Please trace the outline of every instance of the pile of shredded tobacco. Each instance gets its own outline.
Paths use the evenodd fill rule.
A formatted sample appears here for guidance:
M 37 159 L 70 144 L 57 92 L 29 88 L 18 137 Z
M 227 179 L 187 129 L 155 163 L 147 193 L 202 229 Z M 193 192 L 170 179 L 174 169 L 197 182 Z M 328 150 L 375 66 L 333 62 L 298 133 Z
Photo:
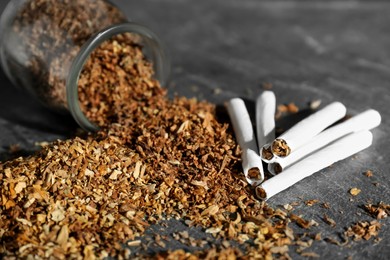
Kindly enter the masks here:
M 227 123 L 223 123 L 217 116 L 215 106 L 209 103 L 181 97 L 170 99 L 166 96 L 166 92 L 153 77 L 152 64 L 146 61 L 141 48 L 131 37 L 123 35 L 106 42 L 94 51 L 81 74 L 79 84 L 80 103 L 87 116 L 102 128 L 99 132 L 51 143 L 43 147 L 39 154 L 0 163 L 0 256 L 8 258 L 25 258 L 32 255 L 37 258 L 82 259 L 103 258 L 107 256 L 128 258 L 132 254 L 131 248 L 140 244 L 140 239 L 149 226 L 171 218 L 181 219 L 190 227 L 195 226 L 223 241 L 221 245 L 195 252 L 180 250 L 161 252 L 156 255 L 138 255 L 139 258 L 174 259 L 233 259 L 238 258 L 289 259 L 289 246 L 294 245 L 303 256 L 319 256 L 314 253 L 302 251 L 320 238 L 320 234 L 310 239 L 294 234 L 289 223 L 294 222 L 305 228 L 318 224 L 279 208 L 275 209 L 255 199 L 241 172 L 240 150 Z M 355 238 L 376 236 L 379 226 L 375 221 L 351 227 L 347 235 Z M 387 211 L 388 207 L 381 204 L 376 208 L 370 205 L 366 207 L 372 215 L 384 215 L 380 210 Z M 245 249 L 229 248 L 227 241 L 235 241 Z M 187 233 L 178 238 L 191 240 Z

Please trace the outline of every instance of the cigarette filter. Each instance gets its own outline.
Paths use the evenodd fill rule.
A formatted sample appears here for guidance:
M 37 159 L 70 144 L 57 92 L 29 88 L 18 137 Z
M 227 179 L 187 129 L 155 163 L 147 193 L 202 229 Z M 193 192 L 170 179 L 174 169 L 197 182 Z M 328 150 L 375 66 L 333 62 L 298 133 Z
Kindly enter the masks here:
M 369 130 L 364 130 L 359 132 L 350 134 L 342 138 L 314 153 L 293 165 L 281 173 L 265 181 L 260 185 L 256 187 L 256 194 L 259 199 L 266 200 L 278 193 L 286 189 L 301 180 L 331 165 L 336 162 L 344 159 L 370 146 L 372 142 L 372 134 Z
M 250 117 L 243 100 L 239 98 L 234 98 L 227 102 L 226 105 L 227 110 L 230 117 L 234 132 L 238 143 L 241 148 L 242 152 L 241 158 L 244 174 L 249 184 L 254 185 L 258 184 L 264 180 L 264 173 L 261 159 L 258 153 L 258 149 Z
M 283 157 L 287 156 L 292 152 L 296 150 L 311 140 L 315 136 L 328 127 L 346 115 L 346 109 L 344 105 L 339 102 L 334 102 L 299 122 L 275 140 L 272 143 L 272 151 L 274 155 L 278 157 Z
M 297 162 L 303 158 L 317 150 L 342 137 L 350 133 L 365 130 L 370 130 L 380 125 L 381 117 L 378 111 L 371 109 L 369 109 L 347 120 L 324 131 L 314 137 L 311 141 L 300 148 L 293 152 L 289 156 L 282 158 L 278 158 L 272 163 L 268 164 L 268 170 L 273 174 L 277 174 L 279 173 L 291 165 Z

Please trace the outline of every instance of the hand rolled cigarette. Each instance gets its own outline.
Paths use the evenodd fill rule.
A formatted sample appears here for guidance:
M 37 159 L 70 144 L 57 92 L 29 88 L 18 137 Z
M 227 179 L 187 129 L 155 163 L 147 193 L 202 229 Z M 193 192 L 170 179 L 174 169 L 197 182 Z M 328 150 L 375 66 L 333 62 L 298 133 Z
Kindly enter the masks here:
M 370 130 L 380 125 L 381 117 L 378 111 L 371 109 L 369 109 L 347 120 L 324 131 L 314 137 L 311 141 L 292 153 L 288 156 L 283 158 L 279 158 L 274 162 L 273 162 L 268 165 L 268 170 L 273 174 L 278 174 L 291 165 L 297 162 L 308 155 L 321 148 L 350 133 L 365 130 Z
M 255 188 L 256 195 L 259 199 L 266 200 L 278 193 L 286 189 L 301 180 L 331 165 L 336 162 L 344 159 L 370 146 L 372 142 L 372 134 L 369 130 L 364 130 L 359 132 L 350 134 L 342 138 L 314 153 L 293 165 L 281 173 L 265 181 Z
M 250 117 L 243 100 L 239 98 L 235 98 L 230 100 L 226 103 L 226 107 L 231 120 L 231 121 L 236 138 L 239 145 L 241 147 L 242 153 L 241 157 L 244 174 L 249 184 L 253 185 L 257 185 L 264 180 L 264 173 L 261 159 L 258 153 L 258 149 Z
M 271 149 L 274 156 L 281 157 L 286 157 L 292 152 L 296 150 L 311 140 L 315 136 L 328 127 L 346 115 L 346 109 L 344 105 L 339 102 L 334 102 L 299 122 L 275 140 L 272 143 Z

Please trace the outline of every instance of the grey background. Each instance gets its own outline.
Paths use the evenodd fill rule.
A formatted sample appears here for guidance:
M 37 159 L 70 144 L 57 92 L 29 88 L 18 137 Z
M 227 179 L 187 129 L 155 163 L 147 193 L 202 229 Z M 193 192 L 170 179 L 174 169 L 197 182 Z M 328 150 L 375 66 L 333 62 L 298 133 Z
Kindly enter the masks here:
M 322 232 L 322 238 L 331 237 L 339 240 L 339 234 L 356 221 L 373 220 L 361 207 L 368 202 L 377 203 L 381 201 L 390 203 L 389 159 L 390 141 L 387 134 L 390 130 L 389 115 L 390 89 L 390 4 L 378 1 L 357 2 L 353 1 L 302 1 L 212 0 L 197 1 L 183 0 L 162 0 L 122 1 L 114 0 L 132 20 L 148 26 L 160 36 L 171 58 L 172 70 L 169 92 L 211 101 L 219 105 L 233 97 L 245 98 L 253 115 L 253 102 L 262 89 L 263 82 L 271 82 L 279 104 L 294 102 L 302 109 L 306 108 L 309 101 L 320 99 L 324 105 L 337 100 L 347 105 L 349 115 L 353 115 L 369 108 L 377 109 L 381 113 L 383 121 L 381 126 L 373 131 L 374 139 L 372 147 L 308 178 L 271 199 L 269 203 L 275 207 L 289 203 L 301 202 L 294 210 L 294 214 L 300 214 L 306 218 L 316 220 L 320 225 L 310 230 L 310 233 Z M 10 158 L 7 152 L 9 145 L 19 143 L 24 150 L 21 154 L 27 154 L 36 149 L 35 142 L 63 139 L 73 134 L 77 127 L 70 116 L 54 114 L 23 93 L 15 89 L 0 71 L 0 159 Z M 367 241 L 353 242 L 346 247 L 340 247 L 324 241 L 315 242 L 309 250 L 317 253 L 324 259 L 344 259 L 350 255 L 355 259 L 387 259 L 390 255 L 389 218 L 381 221 L 380 242 Z M 154 226 L 148 234 L 159 232 L 169 235 L 173 231 L 187 229 L 180 223 L 173 221 L 166 230 Z M 298 119 L 299 115 L 288 117 L 278 124 L 286 128 Z M 332 228 L 322 221 L 323 213 L 336 220 L 337 226 Z M 355 186 L 363 191 L 353 198 L 347 191 Z M 309 208 L 302 201 L 316 199 L 322 202 Z M 148 252 L 154 252 L 166 249 L 151 244 Z M 206 237 L 201 230 L 191 230 L 199 238 Z M 374 176 L 368 179 L 363 173 L 367 170 L 373 170 Z M 167 243 L 170 248 L 185 247 L 175 242 Z M 326 210 L 319 205 L 323 202 L 328 202 L 332 208 Z M 301 234 L 306 231 L 292 225 L 297 233 Z M 303 258 L 292 251 L 293 259 Z M 1 11 L 8 1 L 1 1 L 0 5 Z

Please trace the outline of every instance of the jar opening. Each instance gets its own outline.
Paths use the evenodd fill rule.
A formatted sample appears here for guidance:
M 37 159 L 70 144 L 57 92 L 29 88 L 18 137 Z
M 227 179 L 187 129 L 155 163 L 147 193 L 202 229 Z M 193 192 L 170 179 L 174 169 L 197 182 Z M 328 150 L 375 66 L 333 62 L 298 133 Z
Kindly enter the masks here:
M 77 123 L 84 129 L 88 131 L 95 131 L 99 130 L 99 126 L 93 122 L 86 116 L 81 107 L 79 99 L 79 91 L 78 93 L 80 75 L 92 52 L 102 44 L 115 36 L 127 33 L 133 34 L 139 36 L 142 41 L 142 49 L 144 54 L 153 65 L 154 71 L 154 78 L 164 85 L 169 74 L 169 65 L 160 41 L 156 35 L 146 27 L 130 22 L 132 23 L 123 23 L 111 26 L 101 31 L 84 44 L 75 58 L 72 64 L 66 83 L 66 90 L 68 109 Z

